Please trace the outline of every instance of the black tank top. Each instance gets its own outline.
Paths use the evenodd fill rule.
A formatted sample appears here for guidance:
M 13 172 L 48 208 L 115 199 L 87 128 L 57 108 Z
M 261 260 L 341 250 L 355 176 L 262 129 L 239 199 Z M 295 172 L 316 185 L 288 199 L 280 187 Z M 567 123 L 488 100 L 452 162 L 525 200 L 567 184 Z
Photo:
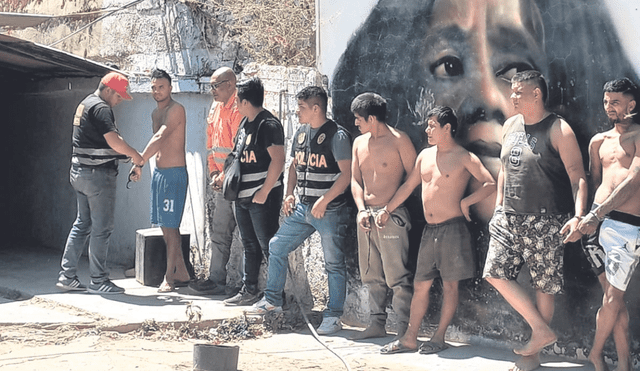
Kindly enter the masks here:
M 520 115 L 514 120 L 505 129 L 501 154 L 501 160 L 504 170 L 504 200 L 503 205 L 505 211 L 521 214 L 563 214 L 572 212 L 574 207 L 573 197 L 570 180 L 559 154 L 552 145 L 550 132 L 553 124 L 559 118 L 556 114 L 551 114 L 539 122 L 532 125 L 525 125 L 523 117 Z

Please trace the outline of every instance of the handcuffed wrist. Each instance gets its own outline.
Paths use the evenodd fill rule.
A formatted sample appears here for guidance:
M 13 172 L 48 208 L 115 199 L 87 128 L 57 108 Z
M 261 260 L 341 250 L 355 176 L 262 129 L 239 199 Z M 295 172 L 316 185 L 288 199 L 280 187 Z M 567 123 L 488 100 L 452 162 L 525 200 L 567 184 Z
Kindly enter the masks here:
M 598 217 L 598 216 L 594 210 L 590 210 L 588 214 L 594 215 L 592 216 L 597 220 L 599 221 L 597 222 L 601 222 L 605 219 Z

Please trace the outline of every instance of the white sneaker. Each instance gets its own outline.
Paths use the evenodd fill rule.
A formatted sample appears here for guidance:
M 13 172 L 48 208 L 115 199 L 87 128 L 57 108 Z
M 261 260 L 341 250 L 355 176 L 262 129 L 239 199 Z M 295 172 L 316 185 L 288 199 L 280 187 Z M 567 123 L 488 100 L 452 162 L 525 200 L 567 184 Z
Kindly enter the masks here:
M 261 300 L 252 305 L 249 309 L 245 310 L 245 313 L 251 315 L 263 315 L 269 312 L 275 312 L 277 313 L 282 312 L 282 307 L 273 305 L 270 303 L 263 297 Z
M 342 325 L 339 317 L 325 317 L 322 322 L 320 326 L 316 330 L 319 335 L 325 335 L 332 334 L 341 330 L 342 329 Z

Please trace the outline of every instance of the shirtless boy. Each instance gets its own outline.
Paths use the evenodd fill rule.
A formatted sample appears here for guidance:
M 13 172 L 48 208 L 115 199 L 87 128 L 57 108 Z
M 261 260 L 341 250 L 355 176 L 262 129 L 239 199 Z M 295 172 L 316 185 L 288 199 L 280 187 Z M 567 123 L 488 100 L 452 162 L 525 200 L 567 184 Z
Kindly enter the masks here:
M 604 292 L 602 305 L 596 317 L 596 332 L 589 359 L 594 364 L 596 371 L 608 370 L 603 358 L 602 352 L 606 339 L 613 333 L 618 356 L 618 371 L 627 371 L 631 369 L 628 337 L 629 315 L 624 300 L 624 293 L 640 257 L 638 235 L 640 231 L 640 157 L 640 130 L 637 101 L 640 97 L 640 92 L 634 83 L 627 78 L 608 82 L 604 86 L 604 107 L 610 122 L 614 127 L 608 131 L 597 134 L 592 138 L 589 147 L 591 177 L 596 189 L 593 208 L 582 220 L 577 228 L 584 234 L 593 234 L 600 223 L 599 241 L 606 254 L 604 262 L 606 280 L 601 280 Z
M 443 284 L 443 300 L 438 327 L 431 340 L 420 345 L 420 353 L 425 354 L 435 353 L 447 348 L 445 341 L 446 330 L 454 316 L 458 301 L 458 281 L 474 277 L 475 268 L 474 255 L 472 249 L 472 240 L 465 221 L 471 221 L 469 208 L 494 193 L 496 188 L 495 181 L 477 157 L 456 143 L 454 138 L 458 125 L 457 119 L 453 111 L 447 107 L 438 106 L 429 111 L 426 131 L 431 147 L 424 150 L 418 155 L 414 168 L 407 180 L 399 189 L 383 210 L 376 218 L 376 224 L 384 226 L 388 220 L 390 214 L 409 196 L 416 186 L 422 183 L 422 199 L 424 215 L 427 222 L 422 237 L 414 283 L 414 292 L 411 304 L 409 327 L 403 337 L 382 347 L 380 353 L 387 354 L 416 351 L 418 347 L 417 339 L 420 326 L 429 304 L 429 291 L 436 277 L 441 277 Z M 482 185 L 477 190 L 465 197 L 464 193 L 472 176 Z
M 409 246 L 408 233 L 411 226 L 409 213 L 405 207 L 400 205 L 394 209 L 391 218 L 392 222 L 383 227 L 373 227 L 376 213 L 385 212 L 383 208 L 393 196 L 413 167 L 416 156 L 415 148 L 406 134 L 386 124 L 387 101 L 376 93 L 362 93 L 352 101 L 351 110 L 355 116 L 355 124 L 363 134 L 356 138 L 353 145 L 351 188 L 355 203 L 358 208 L 357 225 L 359 265 L 362 282 L 369 287 L 370 325 L 363 331 L 350 337 L 355 340 L 385 336 L 387 293 L 389 288 L 393 290 L 392 306 L 398 316 L 396 332 L 399 339 L 404 333 L 408 325 L 412 292 L 411 273 L 407 267 Z
M 175 290 L 176 285 L 185 285 L 190 279 L 183 257 L 179 228 L 185 203 L 188 180 L 185 157 L 185 136 L 186 116 L 184 107 L 172 99 L 171 94 L 172 89 L 170 76 L 164 70 L 153 70 L 152 75 L 152 94 L 158 105 L 152 113 L 152 125 L 154 134 L 143 151 L 142 156 L 145 162 L 151 157 L 155 156 L 156 164 L 152 179 L 152 202 L 151 223 L 161 227 L 167 248 L 167 267 L 164 279 L 157 292 L 169 292 Z M 135 181 L 139 180 L 142 168 L 135 165 L 132 169 L 133 174 L 131 179 Z

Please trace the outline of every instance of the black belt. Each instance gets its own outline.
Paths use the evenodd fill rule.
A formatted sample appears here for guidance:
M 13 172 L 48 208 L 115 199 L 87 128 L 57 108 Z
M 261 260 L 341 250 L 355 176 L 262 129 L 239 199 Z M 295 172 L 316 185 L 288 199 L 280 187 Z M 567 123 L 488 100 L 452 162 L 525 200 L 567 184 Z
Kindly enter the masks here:
M 318 196 L 307 196 L 303 195 L 301 196 L 300 197 L 300 202 L 307 204 L 312 204 L 316 202 L 319 198 Z M 329 204 L 330 206 L 334 206 L 344 202 L 346 201 L 346 197 L 344 193 L 334 198 Z
M 105 169 L 103 168 L 110 169 L 117 169 L 118 167 L 118 160 L 113 160 L 102 164 L 96 165 L 91 165 L 79 163 L 73 163 L 73 166 L 82 167 L 82 168 L 99 169 Z
M 637 216 L 630 214 L 614 210 L 607 214 L 607 217 L 613 220 L 621 222 L 638 227 L 640 227 L 640 216 Z

